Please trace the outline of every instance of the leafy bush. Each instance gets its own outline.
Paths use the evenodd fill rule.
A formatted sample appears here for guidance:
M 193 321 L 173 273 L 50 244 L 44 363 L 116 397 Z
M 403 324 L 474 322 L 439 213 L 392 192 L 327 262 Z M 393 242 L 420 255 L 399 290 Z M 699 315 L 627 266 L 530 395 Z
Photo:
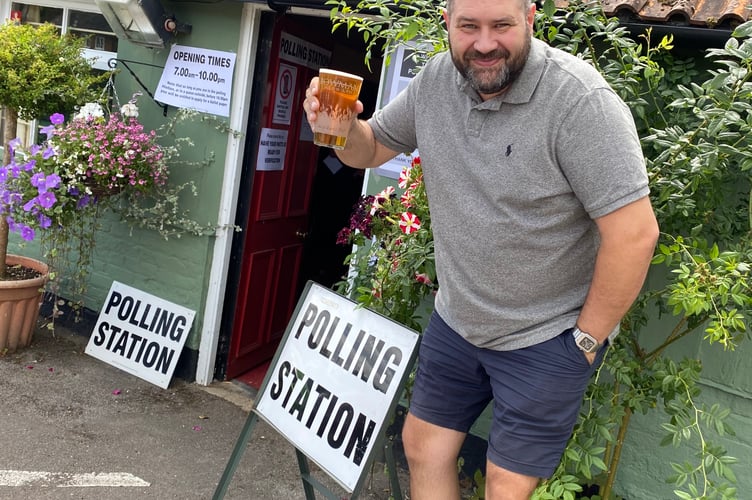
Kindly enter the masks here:
M 752 307 L 750 288 L 752 203 L 750 175 L 752 164 L 752 21 L 738 27 L 724 48 L 707 51 L 708 72 L 699 70 L 693 61 L 673 58 L 671 36 L 654 43 L 649 31 L 635 41 L 617 19 L 606 17 L 599 4 L 571 2 L 567 9 L 557 10 L 553 0 L 546 0 L 536 16 L 535 36 L 585 59 L 599 70 L 630 107 L 635 118 L 647 162 L 652 202 L 663 232 L 653 260 L 653 278 L 623 320 L 620 335 L 586 393 L 580 418 L 554 477 L 543 482 L 533 495 L 536 500 L 585 498 L 582 484 L 597 484 L 600 490 L 589 499 L 613 498 L 613 486 L 632 414 L 660 410 L 665 414 L 663 445 L 689 443 L 697 450 L 694 460 L 672 464 L 676 497 L 683 499 L 736 498 L 735 476 L 731 466 L 737 461 L 711 438 L 733 433 L 726 421 L 730 411 L 718 405 L 699 403 L 701 361 L 689 358 L 675 360 L 666 355 L 666 349 L 684 337 L 700 335 L 710 343 L 732 351 L 750 332 L 747 325 Z M 360 33 L 371 49 L 383 45 L 388 53 L 398 43 L 413 41 L 418 61 L 448 47 L 437 11 L 441 6 L 429 0 L 361 0 L 354 8 L 350 2 L 331 0 L 333 25 Z M 378 251 L 357 259 L 370 264 L 367 270 L 389 269 L 378 286 L 388 289 L 391 278 L 405 284 L 402 268 L 433 257 L 426 243 L 426 253 L 397 258 L 397 254 Z M 382 305 L 367 297 L 374 283 L 359 265 L 359 299 L 373 307 Z M 655 348 L 643 343 L 642 338 L 659 339 Z M 402 300 L 415 304 L 412 288 Z M 665 320 L 659 324 L 649 320 L 657 315 Z

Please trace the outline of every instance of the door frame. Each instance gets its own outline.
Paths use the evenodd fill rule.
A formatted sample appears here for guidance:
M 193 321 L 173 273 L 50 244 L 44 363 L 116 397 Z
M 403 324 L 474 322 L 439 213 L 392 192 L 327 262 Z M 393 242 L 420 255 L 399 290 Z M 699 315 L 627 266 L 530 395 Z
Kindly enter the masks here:
M 244 2 L 240 19 L 240 29 L 232 91 L 229 126 L 239 134 L 228 134 L 218 219 L 211 259 L 209 278 L 204 306 L 195 382 L 200 385 L 209 385 L 214 381 L 218 365 L 218 354 L 222 332 L 222 325 L 229 273 L 239 268 L 239 264 L 233 263 L 231 257 L 235 232 L 235 224 L 241 185 L 241 176 L 246 147 L 245 139 L 252 100 L 251 92 L 259 40 L 261 15 L 265 12 L 275 12 L 266 5 Z M 287 12 L 293 15 L 328 18 L 329 10 L 291 7 Z
M 232 106 L 229 119 L 231 128 L 241 134 L 229 134 L 227 147 L 218 225 L 212 254 L 211 267 L 204 310 L 196 374 L 196 383 L 209 386 L 226 368 L 226 351 L 224 343 L 229 342 L 225 330 L 231 331 L 231 325 L 226 325 L 224 306 L 228 298 L 228 282 L 229 276 L 240 268 L 240 262 L 232 262 L 232 254 L 238 205 L 241 188 L 241 175 L 247 147 L 248 118 L 251 111 L 252 97 L 252 83 L 255 76 L 254 71 L 259 44 L 261 14 L 275 12 L 266 5 L 244 3 L 240 23 L 240 34 L 236 60 L 248 63 L 237 64 L 233 80 Z M 291 7 L 286 13 L 290 15 L 324 18 L 328 18 L 329 10 Z

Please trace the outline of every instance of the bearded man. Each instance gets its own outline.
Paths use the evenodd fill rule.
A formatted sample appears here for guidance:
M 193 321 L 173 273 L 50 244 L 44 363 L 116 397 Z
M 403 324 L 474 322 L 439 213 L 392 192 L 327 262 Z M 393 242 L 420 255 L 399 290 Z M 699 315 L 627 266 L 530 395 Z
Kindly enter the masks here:
M 585 389 L 621 319 L 635 299 L 645 279 L 659 231 L 649 199 L 648 181 L 638 136 L 630 111 L 593 67 L 532 37 L 535 8 L 528 0 L 449 0 L 445 14 L 451 51 L 432 58 L 401 94 L 367 121 L 356 121 L 348 137 L 346 150 L 336 152 L 344 164 L 360 168 L 377 167 L 400 153 L 419 149 L 432 221 L 439 288 L 434 312 L 423 335 L 412 399 L 402 434 L 410 471 L 410 495 L 413 500 L 460 499 L 456 468 L 458 454 L 469 428 L 491 400 L 494 414 L 488 440 L 485 499 L 494 500 L 527 500 L 541 479 L 552 475 L 575 424 Z M 312 79 L 303 104 L 310 124 L 316 121 L 318 108 L 318 78 Z

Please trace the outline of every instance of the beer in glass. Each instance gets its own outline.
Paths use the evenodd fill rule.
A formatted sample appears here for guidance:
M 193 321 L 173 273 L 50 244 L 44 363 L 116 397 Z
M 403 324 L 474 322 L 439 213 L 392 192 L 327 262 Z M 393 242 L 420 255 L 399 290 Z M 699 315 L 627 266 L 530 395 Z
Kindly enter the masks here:
M 314 123 L 314 141 L 316 145 L 338 149 L 344 149 L 348 133 L 356 114 L 354 106 L 359 94 L 363 78 L 356 75 L 329 69 L 321 68 L 319 74 L 319 86 L 318 99 L 320 103 L 316 121 Z

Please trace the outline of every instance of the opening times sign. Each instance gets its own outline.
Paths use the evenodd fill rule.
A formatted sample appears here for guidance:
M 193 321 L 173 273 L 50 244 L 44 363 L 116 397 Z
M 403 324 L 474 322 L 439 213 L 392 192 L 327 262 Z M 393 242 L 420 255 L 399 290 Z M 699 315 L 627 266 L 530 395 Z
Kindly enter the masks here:
M 254 411 L 283 436 L 350 492 L 354 491 L 372 459 L 375 442 L 383 430 L 386 418 L 397 403 L 414 360 L 418 338 L 417 333 L 387 318 L 359 306 L 345 297 L 309 281 L 262 386 Z
M 233 73 L 235 64 L 236 54 L 228 52 L 177 45 L 172 46 L 155 94 L 155 100 L 168 105 L 214 114 L 220 116 L 229 116 Z

